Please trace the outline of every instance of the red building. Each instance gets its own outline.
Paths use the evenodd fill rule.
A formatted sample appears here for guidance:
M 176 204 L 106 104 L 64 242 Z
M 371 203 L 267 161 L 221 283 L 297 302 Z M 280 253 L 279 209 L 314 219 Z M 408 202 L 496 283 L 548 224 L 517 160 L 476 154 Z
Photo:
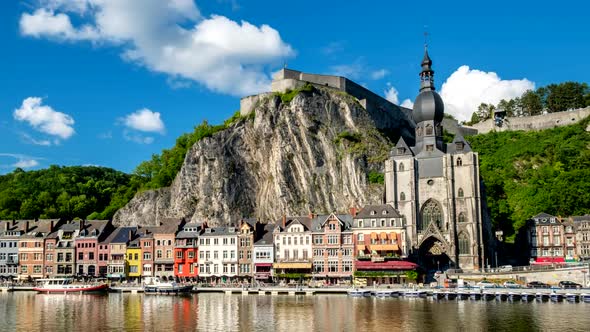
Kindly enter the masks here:
M 200 223 L 187 223 L 177 235 L 175 241 L 174 266 L 174 274 L 176 278 L 183 280 L 196 280 L 198 273 L 198 238 L 204 227 L 204 225 Z
M 114 228 L 109 220 L 96 220 L 88 221 L 82 220 L 79 222 L 80 228 L 80 232 L 74 241 L 76 250 L 76 272 L 78 276 L 96 277 L 101 275 L 99 267 L 99 241 L 107 237 Z

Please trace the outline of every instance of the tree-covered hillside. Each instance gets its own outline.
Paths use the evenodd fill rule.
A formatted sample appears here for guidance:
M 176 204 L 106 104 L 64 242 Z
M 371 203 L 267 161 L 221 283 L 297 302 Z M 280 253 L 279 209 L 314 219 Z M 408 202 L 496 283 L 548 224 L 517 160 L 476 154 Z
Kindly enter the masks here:
M 587 119 L 578 124 L 540 131 L 524 132 L 520 131 L 493 132 L 466 138 L 471 142 L 473 150 L 479 152 L 481 166 L 480 170 L 486 189 L 487 201 L 495 227 L 503 230 L 509 240 L 513 239 L 516 231 L 525 224 L 526 220 L 538 213 L 544 212 L 559 216 L 581 215 L 590 212 L 590 132 L 585 131 L 590 119 Z
M 138 179 L 125 173 L 108 168 L 100 167 L 83 167 L 79 166 L 69 167 L 50 166 L 46 169 L 25 172 L 21 169 L 17 169 L 8 174 L 0 176 L 0 219 L 51 218 L 63 217 L 68 218 L 80 217 L 85 218 L 89 216 L 93 218 L 110 218 L 118 208 L 123 206 L 133 197 L 139 185 Z

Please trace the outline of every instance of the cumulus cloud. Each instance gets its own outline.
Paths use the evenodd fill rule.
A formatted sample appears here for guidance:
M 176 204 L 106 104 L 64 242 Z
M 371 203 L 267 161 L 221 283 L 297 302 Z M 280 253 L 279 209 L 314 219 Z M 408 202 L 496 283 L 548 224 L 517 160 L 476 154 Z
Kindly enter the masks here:
M 384 91 L 385 97 L 386 99 L 392 103 L 397 105 L 399 101 L 399 93 L 396 88 L 390 85 L 390 83 L 388 83 L 388 88 Z
M 65 0 L 47 0 L 38 2 L 32 13 L 22 13 L 20 20 L 20 30 L 23 35 L 39 38 L 50 38 L 69 42 L 84 41 L 116 45 L 122 48 L 122 58 L 154 71 L 167 74 L 174 78 L 190 80 L 200 83 L 214 91 L 241 96 L 268 90 L 270 83 L 267 67 L 294 55 L 293 48 L 282 40 L 278 31 L 267 25 L 256 26 L 244 21 L 236 22 L 222 16 L 203 17 L 193 0 L 77 0 L 73 3 Z M 71 22 L 80 22 L 77 26 Z
M 8 164 L 0 164 L 0 168 L 30 168 L 38 166 L 40 164 L 38 160 L 43 158 L 30 157 L 26 155 L 9 153 L 0 153 L 0 159 L 5 158 L 16 159 L 16 161 L 12 163 Z
M 56 144 L 60 142 L 58 138 L 65 139 L 70 138 L 75 132 L 73 126 L 75 122 L 73 118 L 69 115 L 55 110 L 50 106 L 42 104 L 42 99 L 38 97 L 27 97 L 22 103 L 21 107 L 15 110 L 13 114 L 14 117 L 17 121 L 26 122 L 36 130 L 49 135 L 57 137 L 54 141 Z M 50 145 L 45 142 L 41 145 Z
M 413 109 L 413 105 L 414 105 L 413 101 L 409 99 L 404 99 L 400 105 L 401 106 L 406 108 Z
M 389 72 L 387 69 L 379 69 L 379 70 L 372 71 L 370 75 L 371 79 L 376 80 L 382 79 L 383 78 L 390 73 Z
M 445 104 L 445 112 L 451 114 L 460 121 L 466 120 L 470 119 L 472 114 L 482 102 L 496 104 L 503 99 L 509 99 L 521 96 L 527 90 L 535 88 L 535 84 L 527 79 L 513 80 L 503 80 L 494 72 L 486 72 L 474 69 L 470 69 L 469 66 L 463 65 L 456 70 L 443 84 L 440 91 L 441 96 Z
M 123 120 L 125 126 L 132 129 L 144 132 L 153 132 L 163 134 L 165 131 L 165 127 L 164 123 L 161 118 L 161 114 L 158 112 L 154 112 L 146 108 L 144 108 L 137 111 L 126 116 Z

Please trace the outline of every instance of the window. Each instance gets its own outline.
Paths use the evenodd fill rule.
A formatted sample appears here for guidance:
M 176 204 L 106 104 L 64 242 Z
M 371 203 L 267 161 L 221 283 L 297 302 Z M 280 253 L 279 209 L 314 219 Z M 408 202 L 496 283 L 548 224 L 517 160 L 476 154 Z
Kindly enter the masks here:
M 328 261 L 328 272 L 338 272 L 338 261 Z
M 178 273 L 181 274 L 183 273 L 183 264 L 179 264 L 178 267 Z
M 294 240 L 294 245 L 297 245 L 298 241 L 297 242 L 297 237 L 294 237 L 293 242 Z
M 456 166 L 462 166 L 462 160 L 461 158 L 457 158 L 456 162 Z
M 217 260 L 219 257 L 219 253 L 217 250 L 213 252 L 213 259 Z
M 78 255 L 78 260 L 83 260 L 84 258 L 83 252 L 79 252 Z
M 314 273 L 323 273 L 324 271 L 324 261 L 322 260 L 317 260 L 319 261 L 314 261 L 313 264 Z
M 172 257 L 172 250 L 167 250 L 166 253 L 166 258 L 171 259 Z
M 401 172 L 402 171 L 404 171 L 404 165 L 405 164 L 401 163 L 400 162 L 398 170 Z
M 458 196 L 459 198 L 463 198 L 464 196 L 464 192 L 462 188 L 459 188 L 458 191 Z
M 163 257 L 162 254 L 162 250 L 158 249 L 157 251 L 156 249 L 156 258 L 161 259 Z
M 433 150 L 434 145 L 426 145 L 426 151 L 428 152 L 432 152 Z
M 195 255 L 194 251 L 188 251 L 187 255 L 188 257 L 188 259 L 193 259 Z
M 463 151 L 464 147 L 464 143 L 462 142 L 457 142 L 455 143 L 456 147 L 456 150 L 459 151 Z M 457 166 L 461 166 L 458 161 Z
M 470 254 L 470 245 L 469 240 L 466 234 L 464 233 L 460 233 L 459 236 L 459 254 Z
M 314 243 L 315 245 L 319 245 L 323 244 L 323 236 L 319 235 L 315 235 L 314 238 Z
M 46 261 L 53 261 L 53 254 L 46 254 Z
M 437 202 L 433 200 L 428 200 L 424 205 L 422 209 L 421 215 L 421 219 L 418 223 L 418 231 L 426 229 L 430 223 L 434 223 L 440 229 L 442 229 L 442 210 Z
M 360 228 L 364 227 L 364 223 L 362 219 L 360 220 L 358 220 L 358 227 Z
M 363 242 L 364 240 L 364 234 L 361 233 L 357 235 L 357 241 L 359 242 Z
M 328 256 L 333 257 L 338 257 L 338 249 L 327 249 Z
M 345 272 L 352 272 L 352 261 L 343 261 L 342 264 L 342 271 Z
M 405 153 L 406 149 L 404 147 L 401 147 L 397 148 L 397 154 L 401 154 L 400 155 Z
M 283 259 L 288 260 L 289 258 L 289 250 L 287 249 L 284 250 L 284 255 Z
M 459 213 L 458 217 L 458 221 L 459 223 L 463 223 L 467 220 L 465 220 L 465 215 L 462 211 L 461 213 Z
M 386 226 L 386 222 L 385 219 L 381 219 L 380 223 L 382 224 L 379 226 L 384 227 Z
M 561 238 L 559 236 L 555 236 L 554 239 L 554 245 L 559 246 L 557 245 L 561 245 Z
M 406 197 L 404 192 L 401 192 L 400 195 L 400 200 L 402 201 L 406 200 Z
M 376 221 L 377 220 L 373 219 L 371 221 L 371 227 L 376 227 Z
M 329 226 L 329 230 L 333 231 L 336 230 L 336 224 L 332 223 L 330 223 Z
M 176 258 L 179 259 L 183 259 L 183 252 L 179 250 L 177 251 L 176 252 Z
M 328 244 L 338 244 L 338 236 L 336 235 L 329 235 L 328 238 Z
M 308 258 L 308 253 L 307 249 L 303 249 L 302 254 L 303 254 L 302 258 L 304 259 L 302 260 L 307 260 Z
M 433 128 L 431 124 L 428 124 L 426 127 L 425 131 L 425 135 L 433 135 Z
M 306 245 L 309 245 L 310 243 L 310 236 L 306 236 Z

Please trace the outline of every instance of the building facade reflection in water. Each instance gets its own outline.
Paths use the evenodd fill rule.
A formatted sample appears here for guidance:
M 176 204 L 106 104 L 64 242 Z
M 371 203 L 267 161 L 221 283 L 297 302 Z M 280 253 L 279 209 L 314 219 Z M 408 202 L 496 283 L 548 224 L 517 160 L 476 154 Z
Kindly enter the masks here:
M 147 331 L 184 331 L 188 330 L 211 331 L 360 331 L 437 330 L 559 330 L 565 328 L 576 330 L 586 330 L 590 324 L 590 304 L 578 303 L 523 303 L 471 301 L 437 301 L 430 299 L 398 299 L 350 298 L 343 295 L 291 296 L 204 294 L 184 297 L 144 295 L 140 294 L 119 294 L 97 295 L 61 294 L 45 295 L 26 292 L 0 293 L 0 331 L 102 331 L 106 330 Z

